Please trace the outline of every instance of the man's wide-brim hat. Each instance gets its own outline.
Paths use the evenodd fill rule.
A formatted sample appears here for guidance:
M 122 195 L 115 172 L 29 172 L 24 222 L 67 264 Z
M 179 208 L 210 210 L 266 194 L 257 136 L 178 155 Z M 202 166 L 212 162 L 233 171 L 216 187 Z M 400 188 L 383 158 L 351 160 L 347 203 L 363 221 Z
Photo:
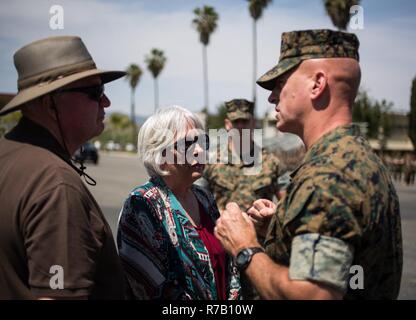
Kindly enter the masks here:
M 278 64 L 258 79 L 257 84 L 270 91 L 274 89 L 277 78 L 298 66 L 302 61 L 310 59 L 329 58 L 351 58 L 359 61 L 359 55 L 358 51 L 359 45 L 359 41 L 355 34 L 325 29 L 319 29 L 315 30 L 307 30 L 287 32 L 282 34 L 281 43 L 281 51 Z
M 126 75 L 125 71 L 110 71 L 97 69 L 96 65 L 86 47 L 79 37 L 69 36 L 60 36 L 58 37 L 51 37 L 33 42 L 18 50 L 14 55 L 14 63 L 18 73 L 18 93 L 11 101 L 0 110 L 0 116 L 21 109 L 24 104 L 30 101 L 61 88 L 78 80 L 93 76 L 100 76 L 103 84 L 110 82 Z

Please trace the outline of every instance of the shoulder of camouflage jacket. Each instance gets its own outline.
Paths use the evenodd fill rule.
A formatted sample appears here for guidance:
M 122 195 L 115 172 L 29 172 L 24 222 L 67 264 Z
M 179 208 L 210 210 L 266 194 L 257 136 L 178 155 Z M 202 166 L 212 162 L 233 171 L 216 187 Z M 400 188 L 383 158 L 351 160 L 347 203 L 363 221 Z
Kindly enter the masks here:
M 324 224 L 333 224 L 333 227 L 326 225 L 333 232 L 349 237 L 360 234 L 362 228 L 378 218 L 381 211 L 389 205 L 389 201 L 397 201 L 397 197 L 386 169 L 363 138 L 347 135 L 324 140 L 306 155 L 304 164 L 300 167 L 293 177 L 292 183 L 289 187 L 284 210 L 290 212 L 286 220 L 297 220 L 298 231 L 303 229 L 307 232 Z

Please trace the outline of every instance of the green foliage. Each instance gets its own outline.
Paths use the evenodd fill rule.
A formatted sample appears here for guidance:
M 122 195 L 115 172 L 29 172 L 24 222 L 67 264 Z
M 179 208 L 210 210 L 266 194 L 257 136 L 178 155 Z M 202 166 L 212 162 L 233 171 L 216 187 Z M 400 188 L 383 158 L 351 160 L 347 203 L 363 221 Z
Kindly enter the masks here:
M 261 18 L 263 11 L 272 1 L 273 0 L 247 0 L 249 3 L 249 10 L 251 17 L 255 20 L 259 20 L 257 19 Z
M 408 130 L 410 139 L 411 139 L 414 146 L 416 147 L 416 77 L 415 77 L 412 82 L 411 94 L 410 105 L 410 112 L 408 116 L 409 118 L 409 128 Z
M 141 68 L 136 64 L 130 64 L 127 69 L 126 72 L 127 72 L 126 79 L 129 81 L 131 89 L 131 108 L 130 112 L 131 116 L 131 122 L 135 124 L 135 90 L 140 80 L 142 73 L 143 73 Z M 132 129 L 131 133 L 133 142 L 137 140 L 137 129 L 135 125 L 130 127 L 132 127 Z M 135 142 L 134 145 L 136 145 Z
M 128 81 L 132 90 L 136 90 L 135 89 L 139 82 L 142 74 L 142 69 L 136 64 L 130 64 L 126 70 L 126 72 L 127 74 L 125 79 Z
M 380 102 L 382 103 L 376 102 L 376 109 L 377 107 L 379 111 L 380 109 L 380 117 L 379 124 L 382 129 L 383 127 L 384 136 L 387 137 L 390 135 L 392 126 L 391 119 L 392 118 L 388 115 L 392 110 L 393 106 L 393 102 L 388 102 L 384 99 Z
M 381 102 L 377 101 L 373 101 L 365 90 L 360 90 L 354 103 L 353 110 L 352 108 L 353 118 L 353 122 L 363 122 L 367 123 L 368 127 L 368 131 L 367 135 L 371 138 L 379 138 L 380 127 L 383 129 L 384 137 L 388 137 L 390 133 L 392 125 L 390 119 L 388 115 L 390 111 L 391 112 L 393 105 L 391 102 L 387 102 L 384 98 Z
M 105 129 L 101 135 L 94 140 L 98 140 L 104 144 L 110 141 L 117 143 L 119 143 L 124 146 L 129 143 L 136 145 L 137 141 L 137 134 L 134 141 L 133 139 L 132 132 L 133 128 L 137 133 L 137 128 L 134 128 L 132 122 L 130 118 L 126 115 L 118 112 L 113 112 L 109 117 L 106 123 Z
M 224 120 L 226 117 L 226 108 L 225 104 L 222 104 L 217 107 L 217 112 L 218 113 L 214 114 L 207 113 L 207 129 L 219 129 L 224 127 Z
M 145 59 L 148 69 L 152 74 L 154 78 L 157 78 L 160 73 L 163 69 L 167 60 L 165 56 L 163 51 L 155 48 L 154 47 L 151 51 L 150 55 L 147 55 Z
M 130 128 L 132 124 L 131 121 L 128 116 L 122 113 L 116 112 L 114 113 L 112 113 L 109 118 L 109 123 L 108 123 L 113 129 L 122 130 Z
M 159 95 L 158 89 L 157 78 L 164 67 L 167 60 L 165 56 L 163 51 L 158 49 L 153 48 L 151 51 L 150 55 L 147 55 L 145 59 L 148 69 L 152 74 L 154 78 L 154 82 L 155 104 L 155 110 L 159 107 L 158 103 Z
M 1 117 L 0 118 L 0 137 L 2 137 L 16 125 L 22 116 L 20 111 L 16 111 L 18 112 L 13 112 Z
M 202 8 L 198 8 L 194 9 L 194 14 L 197 16 L 192 20 L 192 24 L 199 34 L 200 36 L 200 40 L 204 45 L 208 45 L 210 36 L 215 30 L 217 27 L 217 23 L 219 16 L 213 7 L 209 6 L 203 6 Z
M 350 7 L 354 6 L 359 4 L 360 0 L 323 0 L 326 11 L 331 20 L 335 27 L 336 27 L 340 30 L 346 30 L 350 19 Z

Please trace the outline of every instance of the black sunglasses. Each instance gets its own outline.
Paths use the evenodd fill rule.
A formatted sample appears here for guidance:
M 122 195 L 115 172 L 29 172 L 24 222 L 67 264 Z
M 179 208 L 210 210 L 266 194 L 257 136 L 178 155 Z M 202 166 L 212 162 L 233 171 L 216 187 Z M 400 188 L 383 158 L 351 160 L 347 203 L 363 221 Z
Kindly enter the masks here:
M 56 93 L 73 92 L 80 92 L 88 95 L 89 98 L 99 103 L 104 95 L 104 89 L 105 89 L 103 84 L 100 85 L 97 85 L 88 87 L 84 87 L 61 89 L 57 90 Z
M 198 142 L 198 145 L 200 145 L 202 149 L 206 150 L 205 151 L 209 149 L 209 146 L 210 142 L 208 134 L 203 134 L 195 136 L 192 140 L 186 137 L 179 140 L 174 143 L 174 147 L 178 152 L 178 146 L 182 147 L 179 151 L 183 151 L 183 146 L 186 153 L 190 147 L 191 147 Z

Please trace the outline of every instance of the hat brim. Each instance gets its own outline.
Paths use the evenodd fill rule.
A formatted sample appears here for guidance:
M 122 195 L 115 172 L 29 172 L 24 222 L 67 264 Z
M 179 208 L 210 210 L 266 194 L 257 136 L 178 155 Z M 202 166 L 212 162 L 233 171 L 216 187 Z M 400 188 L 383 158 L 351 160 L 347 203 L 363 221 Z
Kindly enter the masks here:
M 256 81 L 258 85 L 267 90 L 271 91 L 275 88 L 277 78 L 299 65 L 303 61 L 299 56 L 294 58 L 290 58 L 281 60 L 278 64 L 263 75 Z
M 250 114 L 239 114 L 235 115 L 227 116 L 227 117 L 230 121 L 241 120 L 248 120 L 250 119 L 252 115 Z
M 7 104 L 0 110 L 0 116 L 19 110 L 26 103 L 58 89 L 74 82 L 88 77 L 95 76 L 100 76 L 103 84 L 113 81 L 122 77 L 127 74 L 123 71 L 110 71 L 95 69 L 85 71 L 81 72 L 64 77 L 47 83 L 42 83 L 19 91 L 15 97 Z

